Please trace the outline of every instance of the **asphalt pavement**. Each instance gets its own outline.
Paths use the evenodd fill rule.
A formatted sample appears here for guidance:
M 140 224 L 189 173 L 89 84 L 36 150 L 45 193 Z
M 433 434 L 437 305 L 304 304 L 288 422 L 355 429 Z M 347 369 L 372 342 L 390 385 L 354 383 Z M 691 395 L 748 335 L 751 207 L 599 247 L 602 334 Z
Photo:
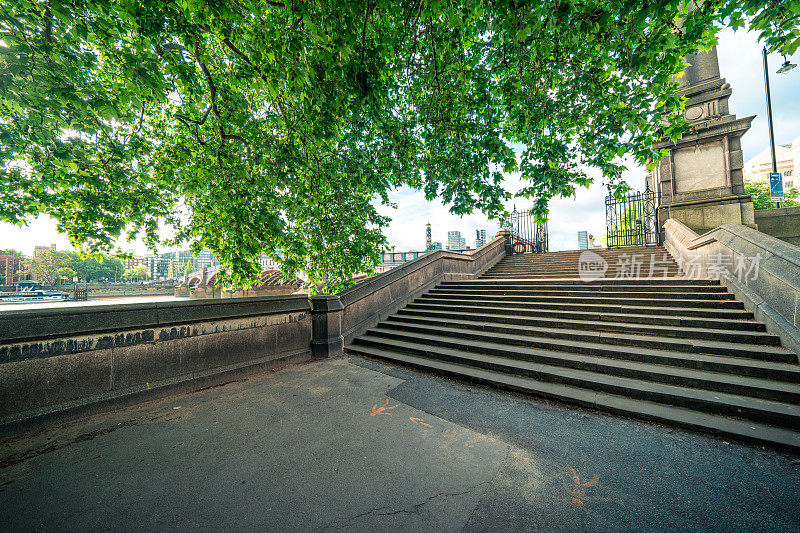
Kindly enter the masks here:
M 295 366 L 191 394 L 169 398 L 0 441 L 0 531 L 414 531 L 749 531 L 800 531 L 800 457 L 667 427 L 550 403 L 364 359 L 346 357 Z

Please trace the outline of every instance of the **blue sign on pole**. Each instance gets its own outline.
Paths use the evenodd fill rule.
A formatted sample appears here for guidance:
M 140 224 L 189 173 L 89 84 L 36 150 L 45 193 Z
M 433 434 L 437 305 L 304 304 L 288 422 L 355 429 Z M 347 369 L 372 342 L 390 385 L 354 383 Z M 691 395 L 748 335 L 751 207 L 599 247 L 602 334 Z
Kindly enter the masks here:
M 777 172 L 773 172 L 769 174 L 770 190 L 770 194 L 772 202 L 779 202 L 784 200 L 783 185 L 782 174 Z

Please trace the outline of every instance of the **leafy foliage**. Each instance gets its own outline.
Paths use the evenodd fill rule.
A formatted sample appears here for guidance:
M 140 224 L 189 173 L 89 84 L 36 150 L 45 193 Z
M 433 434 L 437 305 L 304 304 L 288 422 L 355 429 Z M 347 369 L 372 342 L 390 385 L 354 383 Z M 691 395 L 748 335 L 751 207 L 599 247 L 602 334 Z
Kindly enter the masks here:
M 192 262 L 178 262 L 173 264 L 172 269 L 172 278 L 179 278 L 183 276 L 188 273 L 194 272 L 197 268 L 195 266 Z
M 121 278 L 125 281 L 137 281 L 149 279 L 150 273 L 145 265 L 138 265 L 128 269 L 126 269 Z
M 73 272 L 69 267 L 71 260 L 70 256 L 65 252 L 58 251 L 53 249 L 45 249 L 40 251 L 32 258 L 25 260 L 23 264 L 25 273 L 33 275 L 35 279 L 44 284 L 53 284 L 62 279 L 69 276 L 64 275 Z
M 428 199 L 440 198 L 457 215 L 479 210 L 494 218 L 504 214 L 503 202 L 513 193 L 503 188 L 503 173 L 519 171 L 528 184 L 517 194 L 532 199 L 539 217 L 546 217 L 549 198 L 568 195 L 591 182 L 582 168 L 595 167 L 622 192 L 620 155 L 629 154 L 640 165 L 660 156 L 649 147 L 655 138 L 680 136 L 686 126 L 675 111 L 684 105 L 673 93 L 685 54 L 713 44 L 719 23 L 740 26 L 746 18 L 770 48 L 789 54 L 798 48 L 798 1 L 709 0 L 693 11 L 686 1 L 585 0 L 235 0 L 163 2 L 159 0 L 15 0 L 0 9 L 0 219 L 19 224 L 43 212 L 53 217 L 75 245 L 90 253 L 110 250 L 119 236 L 143 236 L 151 247 L 159 241 L 159 227 L 172 226 L 171 244 L 189 241 L 196 251 L 208 246 L 220 261 L 225 283 L 243 287 L 257 279 L 261 251 L 280 262 L 288 276 L 302 271 L 330 292 L 345 288 L 354 274 L 377 266 L 387 219 L 376 212 L 375 202 L 389 203 L 388 192 L 403 184 L 423 190 Z
M 124 271 L 124 266 L 119 259 L 109 256 L 101 256 L 99 261 L 93 256 L 82 257 L 78 252 L 65 252 L 47 248 L 39 251 L 34 257 L 24 260 L 25 272 L 33 275 L 40 281 L 47 284 L 53 283 L 61 279 L 69 279 L 78 278 L 86 281 L 113 280 L 120 279 Z
M 745 180 L 744 184 L 746 193 L 751 195 L 755 209 L 770 209 L 775 208 L 775 204 L 771 199 L 769 183 L 765 181 L 755 181 Z M 800 191 L 796 186 L 784 192 L 784 201 L 780 203 L 782 207 L 789 207 L 800 206 Z
M 0 250 L 0 255 L 9 255 L 15 257 L 25 257 L 25 255 L 21 252 L 17 250 L 13 249 L 4 249 Z

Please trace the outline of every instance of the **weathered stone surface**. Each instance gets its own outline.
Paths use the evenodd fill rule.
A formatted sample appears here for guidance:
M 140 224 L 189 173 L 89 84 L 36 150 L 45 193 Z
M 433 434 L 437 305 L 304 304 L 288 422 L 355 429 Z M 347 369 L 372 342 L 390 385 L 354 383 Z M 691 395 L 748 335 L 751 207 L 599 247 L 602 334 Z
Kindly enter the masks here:
M 688 97 L 684 117 L 692 123 L 692 130 L 676 142 L 665 140 L 655 143 L 654 148 L 669 150 L 669 154 L 652 170 L 647 180 L 651 188 L 661 194 L 661 206 L 659 210 L 659 222 L 661 226 L 670 218 L 678 220 L 701 234 L 720 225 L 731 223 L 754 225 L 752 199 L 744 193 L 742 171 L 743 161 L 740 138 L 749 128 L 754 117 L 739 119 L 729 113 L 728 100 L 732 93 L 730 86 L 720 76 L 716 47 L 711 50 L 687 56 L 689 64 L 680 80 L 678 95 Z
M 796 245 L 800 244 L 800 207 L 783 208 L 756 210 L 754 215 L 759 231 L 789 243 Z
M 5 383 L 0 425 L 58 410 L 75 408 L 63 402 L 78 401 L 83 406 L 178 387 L 184 390 L 210 385 L 227 374 L 279 367 L 288 360 L 341 355 L 345 340 L 361 333 L 408 302 L 445 275 L 476 276 L 506 255 L 507 231 L 471 254 L 437 251 L 361 283 L 339 295 L 263 297 L 89 306 L 0 313 L 0 382 Z
M 699 273 L 710 276 L 708 266 L 715 264 L 725 264 L 729 271 L 719 279 L 755 314 L 757 319 L 766 323 L 768 330 L 780 336 L 782 344 L 796 353 L 800 353 L 800 317 L 797 312 L 800 301 L 800 249 L 752 228 L 737 224 L 725 224 L 703 235 L 699 235 L 680 221 L 670 218 L 664 225 L 665 233 L 665 246 L 674 257 L 693 258 L 699 266 Z

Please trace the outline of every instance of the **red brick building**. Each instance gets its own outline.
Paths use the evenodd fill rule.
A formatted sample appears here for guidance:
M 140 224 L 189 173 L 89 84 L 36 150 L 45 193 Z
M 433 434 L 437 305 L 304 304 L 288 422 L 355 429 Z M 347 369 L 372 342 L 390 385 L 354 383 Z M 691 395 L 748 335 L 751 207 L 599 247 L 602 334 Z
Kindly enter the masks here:
M 17 278 L 22 276 L 17 276 L 17 272 L 22 270 L 22 262 L 23 258 L 10 255 L 0 254 L 0 274 L 4 279 L 5 284 L 11 284 L 18 279 Z

